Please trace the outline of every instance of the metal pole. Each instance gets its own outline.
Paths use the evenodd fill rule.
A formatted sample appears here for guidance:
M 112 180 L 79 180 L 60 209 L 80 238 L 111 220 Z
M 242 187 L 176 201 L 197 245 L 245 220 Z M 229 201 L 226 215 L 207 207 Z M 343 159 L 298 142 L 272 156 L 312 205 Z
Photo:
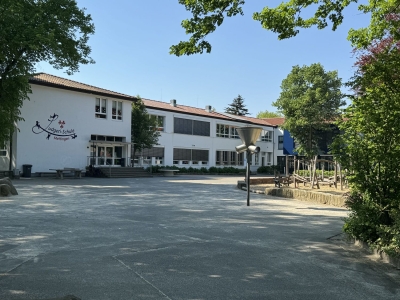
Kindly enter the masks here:
M 250 206 L 250 166 L 251 152 L 249 151 L 247 151 L 247 164 L 246 177 L 247 195 L 247 206 Z

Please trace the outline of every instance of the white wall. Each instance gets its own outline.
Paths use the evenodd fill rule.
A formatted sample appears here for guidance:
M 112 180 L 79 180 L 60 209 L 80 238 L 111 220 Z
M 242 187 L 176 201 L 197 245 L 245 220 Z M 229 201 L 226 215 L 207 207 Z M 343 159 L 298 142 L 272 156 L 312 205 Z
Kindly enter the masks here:
M 83 168 L 87 167 L 87 158 L 90 154 L 89 142 L 92 134 L 126 137 L 128 143 L 131 139 L 131 102 L 118 99 L 107 98 L 107 119 L 95 118 L 95 95 L 35 85 L 31 85 L 33 94 L 29 94 L 30 101 L 25 100 L 20 114 L 25 120 L 18 123 L 17 145 L 16 166 L 22 171 L 22 164 L 33 164 L 32 172 L 44 172 L 54 168 L 62 168 L 66 167 Z M 62 130 L 73 130 L 77 136 L 74 140 L 72 137 L 58 137 L 51 135 L 47 140 L 47 132 L 35 134 L 32 129 L 35 125 L 37 120 L 43 128 Z M 111 119 L 111 100 L 123 101 L 123 120 L 121 121 Z M 49 117 L 57 113 L 58 119 L 50 124 Z M 59 121 L 65 121 L 64 128 L 60 128 Z M 38 132 L 38 128 L 33 129 Z
M 204 150 L 209 150 L 209 164 L 204 166 L 207 167 L 216 166 L 216 151 L 235 151 L 235 147 L 242 144 L 241 140 L 228 138 L 216 137 L 216 128 L 217 124 L 232 125 L 232 126 L 241 127 L 247 126 L 248 124 L 226 120 L 210 118 L 178 113 L 159 110 L 151 108 L 147 108 L 148 113 L 154 115 L 164 116 L 164 132 L 161 133 L 159 140 L 159 146 L 164 148 L 164 165 L 173 165 L 173 148 L 199 149 Z M 174 117 L 210 122 L 210 137 L 199 136 L 183 134 L 175 134 L 173 126 L 174 122 Z M 258 141 L 256 146 L 260 146 L 261 150 L 260 152 L 273 152 L 273 143 Z M 253 164 L 251 167 L 252 171 L 261 166 L 261 156 L 259 160 L 259 165 L 254 165 L 254 154 L 252 158 Z M 261 126 L 265 130 L 274 131 L 273 127 Z M 245 168 L 245 163 L 241 166 Z M 195 167 L 202 167 L 200 166 L 192 166 Z

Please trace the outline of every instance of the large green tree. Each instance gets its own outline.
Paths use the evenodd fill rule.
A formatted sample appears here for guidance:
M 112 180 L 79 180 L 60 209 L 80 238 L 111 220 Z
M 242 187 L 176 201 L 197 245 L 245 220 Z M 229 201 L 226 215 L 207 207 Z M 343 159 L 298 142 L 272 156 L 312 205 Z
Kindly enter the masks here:
M 158 128 L 164 125 L 158 123 L 158 119 L 154 116 L 148 114 L 146 107 L 142 100 L 140 96 L 137 96 L 137 100 L 132 105 L 131 135 L 132 144 L 132 154 L 134 159 L 135 154 L 141 151 L 146 148 L 152 148 L 153 146 L 158 144 L 158 139 L 160 135 Z
M 244 103 L 244 98 L 239 94 L 232 102 L 232 103 L 228 105 L 229 106 L 225 108 L 225 112 L 231 114 L 241 116 L 247 115 L 249 114 L 245 104 Z
M 362 51 L 357 64 L 357 71 L 349 85 L 354 91 L 351 104 L 345 111 L 339 126 L 343 133 L 335 140 L 333 151 L 346 173 L 351 189 L 351 194 L 348 199 L 347 204 L 351 212 L 345 223 L 344 230 L 353 237 L 364 241 L 390 254 L 400 256 L 400 142 L 400 44 L 390 42 L 390 37 L 372 45 L 367 52 Z
M 46 61 L 58 69 L 65 69 L 68 74 L 78 71 L 79 65 L 95 62 L 89 57 L 91 49 L 88 45 L 89 35 L 94 34 L 94 26 L 90 15 L 85 13 L 84 9 L 78 8 L 75 0 L 1 0 L 0 5 L 0 128 L 0 143 L 8 140 L 14 129 L 15 122 L 21 120 L 20 109 L 30 90 L 29 83 L 29 78 L 36 71 L 35 67 L 38 62 Z
M 260 111 L 256 116 L 256 118 L 262 119 L 263 118 L 276 118 L 283 117 L 283 115 L 281 113 L 277 112 L 271 112 L 266 110 L 264 111 Z
M 343 12 L 350 4 L 360 2 L 357 0 L 288 0 L 273 8 L 266 6 L 259 12 L 253 13 L 253 19 L 261 23 L 262 27 L 278 34 L 278 39 L 284 39 L 296 36 L 301 28 L 308 28 L 316 25 L 319 30 L 331 25 L 334 31 L 344 20 Z M 244 0 L 178 0 L 192 14 L 191 18 L 182 21 L 181 25 L 190 36 L 188 41 L 182 41 L 170 47 L 170 53 L 179 56 L 207 52 L 211 52 L 211 44 L 204 39 L 222 24 L 225 17 L 232 17 L 238 15 L 243 15 Z M 358 6 L 359 12 L 371 15 L 369 27 L 349 31 L 348 38 L 354 47 L 367 47 L 373 40 L 383 38 L 388 31 L 396 40 L 400 40 L 400 33 L 398 29 L 400 25 L 400 20 L 392 16 L 400 10 L 398 0 L 371 0 Z
M 282 91 L 279 97 L 273 104 L 285 117 L 285 121 L 282 127 L 290 132 L 298 145 L 296 149 L 299 154 L 304 155 L 310 158 L 318 153 L 319 149 L 318 144 L 322 132 L 331 130 L 330 123 L 336 120 L 340 113 L 339 107 L 345 104 L 343 100 L 344 96 L 340 89 L 342 85 L 341 80 L 338 76 L 337 71 L 325 71 L 321 64 L 317 63 L 309 66 L 294 66 L 287 78 L 282 81 L 281 87 Z

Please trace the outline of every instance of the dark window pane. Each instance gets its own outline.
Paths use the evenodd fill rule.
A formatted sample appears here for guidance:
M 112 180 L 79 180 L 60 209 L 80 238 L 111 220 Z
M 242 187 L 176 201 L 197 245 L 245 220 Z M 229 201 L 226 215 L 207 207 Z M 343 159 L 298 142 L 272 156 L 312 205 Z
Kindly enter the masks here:
M 208 161 L 209 159 L 209 151 L 207 150 L 201 150 L 193 149 L 192 152 L 192 160 L 195 161 Z
M 149 149 L 147 148 L 143 149 L 143 154 L 141 155 L 148 157 L 164 157 L 164 148 L 162 147 L 154 147 Z
M 192 120 L 180 118 L 174 118 L 174 133 L 189 134 L 191 135 L 192 133 Z
M 194 120 L 193 123 L 193 135 L 206 136 L 210 136 L 210 124 L 209 122 L 199 121 Z
M 191 160 L 191 149 L 174 148 L 173 151 L 173 160 Z

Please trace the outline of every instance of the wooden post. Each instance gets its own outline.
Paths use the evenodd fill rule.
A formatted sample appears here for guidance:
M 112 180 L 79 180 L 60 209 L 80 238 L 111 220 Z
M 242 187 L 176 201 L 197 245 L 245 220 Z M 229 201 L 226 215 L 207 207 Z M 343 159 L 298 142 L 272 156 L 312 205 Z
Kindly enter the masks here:
M 322 169 L 321 167 L 322 171 L 322 175 L 321 178 L 322 176 L 322 181 L 324 181 L 324 172 L 325 160 L 322 164 Z
M 293 175 L 297 174 L 296 173 L 296 156 L 293 156 L 294 164 L 294 168 Z M 296 189 L 296 179 L 294 175 L 293 178 L 294 186 Z
M 335 159 L 334 166 L 335 170 L 334 171 L 334 183 L 336 190 L 337 188 L 337 163 Z
M 285 174 L 286 172 L 285 176 L 288 177 L 289 175 L 289 157 L 290 156 L 286 155 L 286 168 L 285 172 L 286 170 Z

